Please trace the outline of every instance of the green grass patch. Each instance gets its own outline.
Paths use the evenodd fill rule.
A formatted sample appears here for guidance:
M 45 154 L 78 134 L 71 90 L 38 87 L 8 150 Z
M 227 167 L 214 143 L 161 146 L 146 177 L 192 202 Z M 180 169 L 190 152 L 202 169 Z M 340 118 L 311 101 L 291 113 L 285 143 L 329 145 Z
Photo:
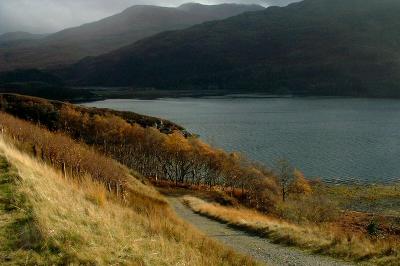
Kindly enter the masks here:
M 59 253 L 46 247 L 39 229 L 36 225 L 32 211 L 23 195 L 18 190 L 19 177 L 16 172 L 9 164 L 4 157 L 0 157 L 0 265 L 44 265 L 49 263 L 54 264 L 60 263 L 63 258 Z

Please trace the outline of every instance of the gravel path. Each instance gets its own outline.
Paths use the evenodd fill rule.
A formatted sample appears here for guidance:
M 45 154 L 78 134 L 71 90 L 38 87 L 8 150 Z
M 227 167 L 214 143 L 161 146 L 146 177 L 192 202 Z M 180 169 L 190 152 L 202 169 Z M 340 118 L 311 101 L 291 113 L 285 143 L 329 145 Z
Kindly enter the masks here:
M 283 246 L 271 243 L 268 239 L 258 237 L 239 230 L 236 230 L 226 225 L 199 215 L 195 213 L 187 207 L 177 198 L 171 197 L 169 200 L 171 205 L 179 216 L 205 233 L 209 236 L 218 240 L 223 243 L 232 247 L 236 250 L 242 253 L 248 254 L 260 261 L 272 266 L 328 266 L 351 265 L 346 263 L 335 260 L 331 258 L 308 253 L 295 248 Z

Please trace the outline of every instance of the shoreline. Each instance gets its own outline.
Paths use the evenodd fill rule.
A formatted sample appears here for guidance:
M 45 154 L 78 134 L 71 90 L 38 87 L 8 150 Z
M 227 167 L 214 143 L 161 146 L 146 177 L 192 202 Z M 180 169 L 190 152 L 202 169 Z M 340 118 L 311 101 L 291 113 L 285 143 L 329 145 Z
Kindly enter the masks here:
M 342 185 L 353 186 L 377 185 L 380 186 L 391 186 L 399 184 L 400 180 L 398 176 L 391 175 L 386 178 L 370 177 L 366 178 L 355 175 L 349 176 L 347 175 L 341 176 L 336 173 L 321 176 L 320 172 L 315 172 L 315 171 L 308 174 L 309 178 L 314 181 L 319 180 L 323 180 L 323 182 L 332 186 Z M 117 106 L 123 106 L 131 101 L 134 106 L 136 100 L 140 107 L 142 103 L 147 106 L 147 104 L 156 105 L 158 104 L 157 100 L 137 99 L 105 99 L 98 102 L 98 107 L 101 107 L 103 102 L 105 107 L 112 108 L 113 104 L 113 101 L 118 101 Z M 351 99 L 353 98 L 334 97 L 308 97 L 304 100 L 310 99 L 311 101 L 320 99 L 329 101 L 329 99 Z M 169 100 L 171 100 L 173 105 L 174 99 L 185 99 L 182 97 L 180 98 L 167 98 L 157 99 L 168 104 Z M 198 134 L 203 139 L 207 139 L 207 136 L 202 132 L 192 130 L 194 134 Z M 203 99 L 203 101 L 207 101 L 208 97 L 199 97 L 195 98 L 187 98 L 189 101 L 199 99 Z M 96 102 L 83 102 L 82 105 L 93 106 L 97 106 Z M 283 97 L 279 99 L 288 99 L 288 101 L 300 99 L 296 97 L 289 97 L 283 98 Z M 236 151 L 239 149 L 230 149 L 217 145 L 220 148 L 230 151 Z M 261 164 L 265 164 L 263 160 L 252 159 Z M 243 95 L 234 95 L 238 100 L 244 98 L 238 98 Z M 213 99 L 231 99 L 227 97 L 221 98 L 210 98 Z M 171 121 L 172 117 L 161 116 Z M 143 110 L 137 109 L 135 112 L 143 113 Z M 246 150 L 241 149 L 240 152 L 246 152 Z M 149 114 L 147 115 L 158 116 L 154 114 Z M 269 98 L 260 98 L 263 99 L 271 99 Z M 189 125 L 181 125 L 184 127 Z M 147 101 L 151 101 L 148 104 Z M 299 98 L 303 99 L 304 97 Z
M 311 95 L 289 94 L 279 94 L 267 93 L 260 91 L 242 91 L 220 90 L 169 90 L 147 89 L 134 89 L 127 87 L 75 87 L 72 89 L 80 89 L 87 90 L 97 96 L 92 99 L 94 100 L 89 99 L 90 102 L 99 100 L 118 99 L 156 100 L 170 98 L 174 99 L 187 98 L 212 99 L 237 99 L 235 98 L 244 99 L 288 99 L 305 98 L 328 99 L 385 99 L 392 100 L 400 98 L 377 97 L 342 95 L 337 96 L 333 95 Z

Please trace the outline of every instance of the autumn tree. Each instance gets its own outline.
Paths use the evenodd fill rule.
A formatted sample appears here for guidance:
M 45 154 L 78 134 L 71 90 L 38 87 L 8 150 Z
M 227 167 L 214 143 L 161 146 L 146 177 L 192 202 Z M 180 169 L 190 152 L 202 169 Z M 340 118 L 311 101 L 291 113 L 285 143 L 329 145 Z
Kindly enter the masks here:
M 175 132 L 168 136 L 165 142 L 164 147 L 166 151 L 169 156 L 168 160 L 172 163 L 171 167 L 175 174 L 175 180 L 176 186 L 179 182 L 184 183 L 185 179 L 190 172 L 192 165 L 191 152 L 191 148 L 190 144 L 186 138 L 179 132 Z
M 276 162 L 276 176 L 277 182 L 280 187 L 282 199 L 282 201 L 285 201 L 290 190 L 291 189 L 289 189 L 295 177 L 294 176 L 294 169 L 286 159 L 281 159 Z
M 312 189 L 310 184 L 308 180 L 304 177 L 304 175 L 300 170 L 296 169 L 295 169 L 293 174 L 294 178 L 289 188 L 290 193 L 292 193 L 298 195 L 308 195 L 312 193 Z

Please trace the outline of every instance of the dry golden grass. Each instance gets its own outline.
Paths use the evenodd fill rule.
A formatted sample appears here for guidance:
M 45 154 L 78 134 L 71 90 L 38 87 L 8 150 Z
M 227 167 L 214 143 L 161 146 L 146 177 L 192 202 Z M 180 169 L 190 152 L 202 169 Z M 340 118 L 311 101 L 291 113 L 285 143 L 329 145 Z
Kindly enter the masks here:
M 385 185 L 374 184 L 366 185 L 343 185 L 327 186 L 324 192 L 326 196 L 339 203 L 342 208 L 358 211 L 369 212 L 392 216 L 400 216 L 400 183 L 395 184 Z
M 0 138 L 0 151 L 17 170 L 20 180 L 16 189 L 18 193 L 24 196 L 31 211 L 34 223 L 41 243 L 41 249 L 47 249 L 56 254 L 56 263 L 68 264 L 113 265 L 255 265 L 256 263 L 247 257 L 239 255 L 207 238 L 179 220 L 175 216 L 169 208 L 156 206 L 152 209 L 148 207 L 134 206 L 136 198 L 132 197 L 128 203 L 122 203 L 99 183 L 94 183 L 89 177 L 79 182 L 64 176 L 50 167 L 17 150 L 13 147 L 5 143 L 4 139 Z M 139 205 L 145 200 L 150 201 L 154 195 L 154 203 L 164 199 L 154 190 L 137 181 L 133 181 L 130 185 L 133 189 L 147 193 L 148 199 L 142 198 L 135 203 Z M 34 263 L 27 256 L 27 264 Z
M 331 225 L 306 225 L 302 226 L 286 222 L 276 218 L 270 217 L 249 209 L 226 207 L 214 203 L 210 203 L 194 197 L 188 196 L 181 198 L 191 209 L 198 213 L 228 224 L 257 234 L 272 239 L 275 243 L 279 243 L 298 247 L 312 251 L 316 253 L 325 254 L 344 259 L 380 265 L 400 265 L 400 243 L 395 240 L 373 240 L 361 235 L 356 235 L 346 234 Z

